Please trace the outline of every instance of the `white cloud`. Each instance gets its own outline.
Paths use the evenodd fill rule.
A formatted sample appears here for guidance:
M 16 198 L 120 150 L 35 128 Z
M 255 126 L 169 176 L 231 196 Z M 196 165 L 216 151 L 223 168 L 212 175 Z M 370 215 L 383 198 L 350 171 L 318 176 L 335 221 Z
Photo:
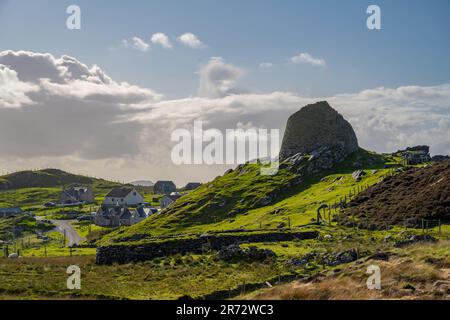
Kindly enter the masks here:
M 205 48 L 206 46 L 197 36 L 192 33 L 185 33 L 176 39 L 184 45 L 189 47 L 192 48 L 198 49 L 201 48 Z
M 122 157 L 140 154 L 141 124 L 123 122 L 123 118 L 162 99 L 160 95 L 149 89 L 113 81 L 97 66 L 88 67 L 72 57 L 64 56 L 57 58 L 49 54 L 42 54 L 23 51 L 18 52 L 6 51 L 0 53 L 0 143 L 3 155 L 21 158 L 72 156 L 87 159 L 96 159 Z
M 230 64 L 225 63 L 224 59 L 220 57 L 214 57 L 210 59 L 209 63 L 202 68 L 199 72 L 200 78 L 200 82 L 199 95 L 207 97 L 216 98 L 238 93 L 240 90 L 236 86 L 236 81 L 243 75 L 243 70 Z
M 259 68 L 266 69 L 271 68 L 275 65 L 272 63 L 268 62 L 264 62 L 259 64 Z
M 173 48 L 173 46 L 168 36 L 163 33 L 154 33 L 151 38 L 151 42 L 154 44 L 158 44 L 165 48 L 169 49 Z
M 37 91 L 38 87 L 30 83 L 23 82 L 19 80 L 16 72 L 3 65 L 0 65 L 0 107 L 9 108 L 16 108 L 20 107 L 24 105 L 30 105 L 34 103 L 27 95 L 29 92 Z
M 135 36 L 136 37 L 133 37 L 129 40 L 122 40 L 122 46 L 126 48 L 131 48 L 140 51 L 145 52 L 149 51 L 150 47 L 150 45 L 140 38 Z
M 295 56 L 290 59 L 291 61 L 292 62 L 297 64 L 302 63 L 309 64 L 313 66 L 325 66 L 326 64 L 325 59 L 315 58 L 308 53 L 299 53 L 301 54 Z

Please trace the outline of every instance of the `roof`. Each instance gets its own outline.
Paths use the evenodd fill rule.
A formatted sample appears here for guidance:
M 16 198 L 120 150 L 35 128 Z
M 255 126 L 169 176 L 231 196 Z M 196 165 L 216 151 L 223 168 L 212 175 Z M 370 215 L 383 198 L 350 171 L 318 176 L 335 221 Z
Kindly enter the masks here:
M 186 189 L 191 188 L 197 188 L 201 186 L 201 183 L 195 182 L 189 182 L 191 183 L 187 183 L 185 187 Z
M 131 188 L 124 187 L 122 188 L 116 188 L 111 190 L 106 196 L 106 197 L 113 198 L 111 197 L 118 198 L 123 198 L 125 197 L 135 189 Z
M 155 187 L 159 186 L 160 185 L 170 185 L 172 187 L 176 188 L 176 186 L 173 181 L 157 181 L 154 186 Z
M 163 197 L 162 197 L 160 201 L 162 201 L 164 199 L 168 199 L 172 201 L 173 202 L 182 197 L 180 196 L 182 195 L 174 195 L 170 194 L 172 195 L 166 195 Z
M 114 216 L 118 216 L 122 219 L 127 219 L 131 217 L 131 213 L 129 209 L 125 207 L 121 206 L 110 206 L 102 205 L 97 214 L 102 216 L 105 218 L 109 218 Z

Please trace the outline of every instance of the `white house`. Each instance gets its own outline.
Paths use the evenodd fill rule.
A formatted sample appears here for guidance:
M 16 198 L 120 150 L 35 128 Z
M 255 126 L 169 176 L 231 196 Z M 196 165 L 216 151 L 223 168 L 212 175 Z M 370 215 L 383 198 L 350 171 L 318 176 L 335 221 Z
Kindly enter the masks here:
M 112 190 L 107 194 L 103 203 L 104 205 L 108 205 L 113 206 L 113 205 L 126 206 L 137 206 L 140 204 L 144 203 L 144 199 L 135 188 L 130 188 L 125 187 L 121 188 L 116 188 Z

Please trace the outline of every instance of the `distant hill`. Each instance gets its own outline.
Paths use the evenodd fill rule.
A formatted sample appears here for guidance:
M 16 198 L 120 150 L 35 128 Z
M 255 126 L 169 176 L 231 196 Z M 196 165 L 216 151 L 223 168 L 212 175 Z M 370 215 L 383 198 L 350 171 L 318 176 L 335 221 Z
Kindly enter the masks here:
M 0 191 L 4 191 L 27 188 L 43 188 L 58 187 L 73 184 L 89 184 L 104 185 L 105 187 L 117 185 L 119 184 L 103 180 L 85 176 L 72 174 L 58 169 L 43 169 L 45 170 L 27 171 L 21 171 L 2 176 L 0 176 Z
M 134 186 L 149 187 L 153 187 L 154 185 L 155 184 L 151 181 L 147 180 L 137 180 L 139 181 L 135 181 L 128 183 Z

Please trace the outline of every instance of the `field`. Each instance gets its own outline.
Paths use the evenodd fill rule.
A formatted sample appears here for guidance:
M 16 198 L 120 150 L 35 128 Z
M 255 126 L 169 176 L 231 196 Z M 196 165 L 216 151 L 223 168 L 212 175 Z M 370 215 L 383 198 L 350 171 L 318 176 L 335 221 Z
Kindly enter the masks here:
M 49 252 L 56 253 L 56 257 L 28 257 L 30 251 L 26 251 L 25 257 L 18 260 L 0 258 L 0 298 L 7 299 L 51 299 L 175 299 L 188 296 L 195 298 L 209 297 L 232 298 L 273 298 L 294 299 L 303 298 L 372 298 L 376 297 L 417 298 L 429 297 L 433 284 L 440 280 L 445 281 L 450 263 L 448 248 L 449 242 L 444 240 L 436 244 L 420 243 L 404 248 L 395 248 L 394 243 L 403 236 L 401 230 L 379 231 L 352 231 L 347 228 L 324 228 L 319 239 L 273 243 L 255 243 L 242 245 L 243 249 L 252 246 L 272 250 L 277 254 L 277 259 L 260 262 L 229 262 L 218 259 L 216 253 L 176 255 L 143 262 L 118 265 L 96 265 L 93 251 L 75 251 L 76 256 L 68 257 L 68 249 L 53 246 Z M 352 249 L 359 251 L 359 260 L 350 263 L 330 266 L 314 261 L 302 266 L 296 266 L 289 263 L 292 258 L 301 258 L 312 252 L 323 254 L 346 251 Z M 380 264 L 383 271 L 383 283 L 386 287 L 380 292 L 376 293 L 365 289 L 366 269 L 368 264 Z M 66 268 L 71 265 L 78 265 L 82 271 L 82 290 L 71 291 L 66 288 Z M 317 288 L 329 288 L 321 291 L 297 291 L 297 286 L 321 280 Z M 375 261 L 371 256 L 376 253 L 389 253 L 389 261 Z M 295 278 L 304 280 L 291 284 L 281 284 Z M 417 289 L 415 292 L 401 289 L 409 285 Z M 420 231 L 409 230 L 408 234 L 420 233 Z M 272 289 L 268 288 L 267 282 L 272 286 L 280 284 Z M 331 235 L 331 240 L 324 236 Z
M 240 299 L 262 299 L 303 300 L 370 299 L 404 299 L 408 300 L 419 299 L 450 299 L 450 255 L 449 250 L 450 244 L 448 240 L 435 244 L 417 244 L 405 249 L 394 248 L 386 252 L 382 258 L 372 257 L 351 264 L 344 269 L 324 272 L 317 275 L 313 280 L 292 282 L 272 289 L 259 290 L 246 295 L 239 296 Z M 366 271 L 369 265 L 378 265 L 381 272 L 381 290 L 368 290 L 366 286 L 368 275 Z
M 96 227 L 86 222 L 71 222 L 74 228 L 81 237 L 88 240 L 99 239 L 95 244 L 101 246 L 114 244 L 121 246 L 151 242 L 165 241 L 167 236 L 177 240 L 214 233 L 219 237 L 224 234 L 264 233 L 270 231 L 317 231 L 321 235 L 316 239 L 275 242 L 242 243 L 241 248 L 247 251 L 251 248 L 270 250 L 277 256 L 264 261 L 254 260 L 235 261 L 220 259 L 217 251 L 206 251 L 202 254 L 170 255 L 138 263 L 99 265 L 95 263 L 96 248 L 87 246 L 71 249 L 67 248 L 60 233 L 53 231 L 46 234 L 48 238 L 44 240 L 33 234 L 36 228 L 30 221 L 23 222 L 31 228 L 17 239 L 15 246 L 20 249 L 21 257 L 17 260 L 0 258 L 0 299 L 151 299 L 206 298 L 307 299 L 445 298 L 447 293 L 439 294 L 443 289 L 435 281 L 448 281 L 448 270 L 450 225 L 443 223 L 440 227 L 433 225 L 430 230 L 413 229 L 399 224 L 376 230 L 369 230 L 339 225 L 333 218 L 341 213 L 338 203 L 352 199 L 374 185 L 397 173 L 398 158 L 390 156 L 382 156 L 361 150 L 356 154 L 333 169 L 308 178 L 288 189 L 282 189 L 296 177 L 282 167 L 278 177 L 260 176 L 258 165 L 248 164 L 209 183 L 186 195 L 172 208 L 162 214 L 156 214 L 136 226 L 112 229 Z M 38 216 L 55 219 L 65 218 L 59 209 L 46 209 L 40 204 L 61 189 L 55 187 L 36 190 L 32 188 L 2 191 L 2 201 L 13 198 L 14 194 Z M 365 289 L 367 264 L 378 264 L 385 270 L 383 290 L 375 292 Z M 82 271 L 82 288 L 76 292 L 66 289 L 67 269 L 69 265 L 78 265 Z M 416 235 L 422 236 L 426 233 L 441 241 L 435 243 L 415 242 L 403 247 L 396 245 Z M 354 161 L 363 162 L 365 175 L 358 181 L 352 177 Z M 258 205 L 258 201 L 274 191 L 282 192 L 268 205 Z M 103 183 L 96 186 L 97 201 L 101 201 L 108 187 Z M 317 225 L 317 208 L 325 203 L 330 206 L 321 213 L 325 223 Z M 336 263 L 336 257 L 355 253 L 356 257 Z M 5 224 L 0 226 L 0 235 L 11 229 L 11 224 Z M 155 197 L 150 190 L 142 191 L 149 202 Z M 90 206 L 76 209 L 82 213 L 95 210 Z M 143 240 L 127 240 L 129 236 L 144 235 Z M 380 261 L 374 257 L 377 253 L 390 258 Z

